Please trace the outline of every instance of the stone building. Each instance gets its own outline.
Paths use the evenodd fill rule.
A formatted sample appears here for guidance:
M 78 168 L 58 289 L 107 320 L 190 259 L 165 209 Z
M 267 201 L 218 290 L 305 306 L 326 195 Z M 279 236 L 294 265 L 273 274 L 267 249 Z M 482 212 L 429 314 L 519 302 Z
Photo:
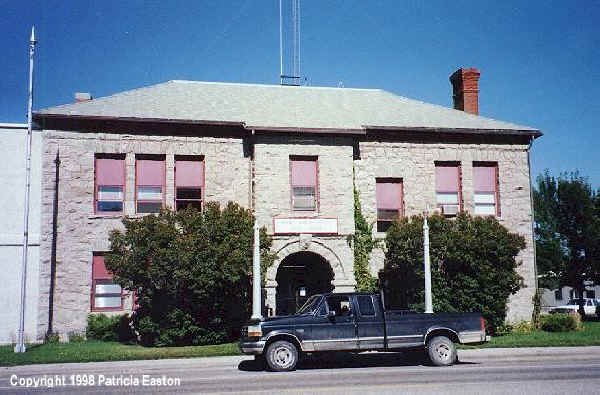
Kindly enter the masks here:
M 505 226 L 525 236 L 528 245 L 518 258 L 524 263 L 518 268 L 526 286 L 510 300 L 509 319 L 529 319 L 535 278 L 528 155 L 531 143 L 541 133 L 535 129 L 477 116 L 478 72 L 473 69 L 460 69 L 453 75 L 455 110 L 412 100 L 379 90 L 174 81 L 38 111 L 34 117 L 43 130 L 42 218 L 39 334 L 51 328 L 62 333 L 84 329 L 89 311 L 123 311 L 131 308 L 131 298 L 112 282 L 103 265 L 102 253 L 108 250 L 108 231 L 121 227 L 121 216 L 141 216 L 165 206 L 177 207 L 189 204 L 201 207 L 204 201 L 235 202 L 255 210 L 259 223 L 273 235 L 277 260 L 267 273 L 266 303 L 269 313 L 287 313 L 310 294 L 327 290 L 346 291 L 354 290 L 353 253 L 346 240 L 354 231 L 353 186 L 359 191 L 362 208 L 369 221 L 376 222 L 376 236 L 382 237 L 390 221 L 398 216 L 416 214 L 439 207 L 449 217 L 462 210 L 485 215 L 496 215 Z M 372 254 L 371 269 L 374 275 L 383 266 L 383 252 L 379 250 Z M 48 322 L 48 303 L 54 305 L 52 321 Z

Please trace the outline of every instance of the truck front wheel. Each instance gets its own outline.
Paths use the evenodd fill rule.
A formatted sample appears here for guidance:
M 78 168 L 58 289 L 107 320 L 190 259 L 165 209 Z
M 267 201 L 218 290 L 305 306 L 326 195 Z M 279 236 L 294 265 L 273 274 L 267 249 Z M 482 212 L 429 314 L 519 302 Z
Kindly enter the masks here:
M 287 341 L 282 340 L 280 341 L 275 341 L 268 346 L 265 355 L 265 359 L 271 371 L 290 371 L 294 370 L 298 362 L 298 351 L 295 345 Z
M 457 354 L 455 346 L 453 342 L 448 337 L 444 336 L 435 336 L 428 341 L 427 346 L 427 352 L 430 360 L 433 365 L 438 366 L 449 366 L 453 364 L 457 359 Z

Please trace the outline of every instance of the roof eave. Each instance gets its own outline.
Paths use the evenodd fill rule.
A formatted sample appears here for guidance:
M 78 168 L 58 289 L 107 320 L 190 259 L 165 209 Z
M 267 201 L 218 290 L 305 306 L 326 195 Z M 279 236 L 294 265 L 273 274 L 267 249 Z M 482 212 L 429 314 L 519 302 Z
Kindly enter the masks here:
M 365 132 L 384 131 L 395 131 L 418 132 L 443 133 L 458 134 L 474 134 L 483 135 L 487 134 L 504 135 L 530 136 L 536 139 L 544 134 L 540 131 L 535 129 L 500 129 L 456 128 L 434 127 L 409 127 L 387 126 L 364 125 Z

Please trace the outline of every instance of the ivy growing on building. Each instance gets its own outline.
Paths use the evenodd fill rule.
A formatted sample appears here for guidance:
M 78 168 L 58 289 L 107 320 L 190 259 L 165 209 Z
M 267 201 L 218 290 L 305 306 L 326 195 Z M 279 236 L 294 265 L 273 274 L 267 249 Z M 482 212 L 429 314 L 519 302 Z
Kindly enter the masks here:
M 349 235 L 347 239 L 349 246 L 354 250 L 354 274 L 356 282 L 356 291 L 361 292 L 373 292 L 377 290 L 377 279 L 370 274 L 369 267 L 369 257 L 374 248 L 378 246 L 378 241 L 373 238 L 373 225 L 368 223 L 362 213 L 358 190 L 354 186 L 354 213 L 355 231 L 353 235 Z

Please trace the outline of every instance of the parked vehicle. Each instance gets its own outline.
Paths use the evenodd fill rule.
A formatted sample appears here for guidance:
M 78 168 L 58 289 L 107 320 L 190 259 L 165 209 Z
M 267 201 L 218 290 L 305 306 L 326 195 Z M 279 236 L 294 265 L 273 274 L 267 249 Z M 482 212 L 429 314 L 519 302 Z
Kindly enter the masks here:
M 424 349 L 433 364 L 439 366 L 453 365 L 457 359 L 455 344 L 482 343 L 490 339 L 486 335 L 484 318 L 478 313 L 445 313 L 429 314 L 400 310 L 386 310 L 379 294 L 357 293 L 333 293 L 313 295 L 298 311 L 295 315 L 265 318 L 249 322 L 242 330 L 240 348 L 243 353 L 263 358 L 270 369 L 276 371 L 287 371 L 295 369 L 301 354 L 334 351 L 398 351 L 412 349 Z
M 579 312 L 579 304 L 581 299 L 571 299 L 567 304 L 555 307 L 549 310 L 550 313 L 564 313 Z M 584 307 L 584 312 L 586 317 L 597 317 L 597 307 L 600 303 L 598 299 L 585 298 L 583 299 Z

